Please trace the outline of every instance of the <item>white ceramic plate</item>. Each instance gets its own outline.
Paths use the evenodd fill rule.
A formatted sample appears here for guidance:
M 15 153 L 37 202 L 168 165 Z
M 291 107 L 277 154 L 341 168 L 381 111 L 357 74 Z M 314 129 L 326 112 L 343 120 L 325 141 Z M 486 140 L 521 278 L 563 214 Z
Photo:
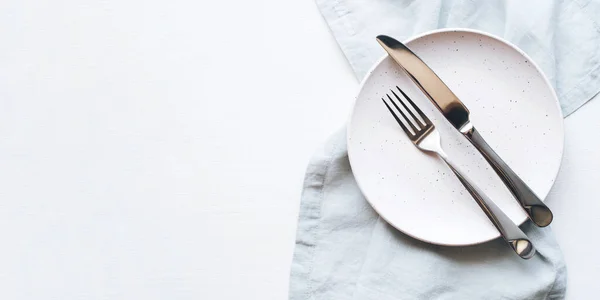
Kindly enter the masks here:
M 369 202 L 384 219 L 399 230 L 417 239 L 435 244 L 456 246 L 477 244 L 499 237 L 498 232 L 465 189 L 441 160 L 418 150 L 408 139 L 382 103 L 381 98 L 397 85 L 404 90 L 432 121 L 440 132 L 443 146 L 450 157 L 459 163 L 507 215 L 518 225 L 526 221 L 526 215 L 505 186 L 476 149 L 451 126 L 434 106 L 395 63 L 387 56 L 379 61 L 363 81 L 348 127 L 348 149 L 350 161 L 358 185 Z M 495 150 L 532 189 L 542 200 L 546 197 L 555 179 L 560 166 L 563 150 L 563 119 L 556 95 L 548 81 L 536 65 L 521 51 L 507 42 L 482 32 L 467 30 L 437 30 L 407 41 L 407 45 L 429 65 L 470 110 L 473 124 Z

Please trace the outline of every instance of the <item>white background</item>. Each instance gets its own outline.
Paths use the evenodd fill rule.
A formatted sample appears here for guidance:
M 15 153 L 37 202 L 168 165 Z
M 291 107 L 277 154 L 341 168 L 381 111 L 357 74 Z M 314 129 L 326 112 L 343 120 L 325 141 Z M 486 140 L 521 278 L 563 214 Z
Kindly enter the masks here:
M 313 150 L 346 121 L 358 83 L 312 1 L 210 1 L 56 0 L 50 1 L 6 0 L 0 2 L 0 239 L 0 298 L 10 299 L 286 299 L 303 173 Z M 555 213 L 554 229 L 564 251 L 569 271 L 568 299 L 590 299 L 599 292 L 600 263 L 598 226 L 600 206 L 595 187 L 600 180 L 599 123 L 600 100 L 594 100 L 566 119 L 566 146 L 563 166 L 548 202 Z

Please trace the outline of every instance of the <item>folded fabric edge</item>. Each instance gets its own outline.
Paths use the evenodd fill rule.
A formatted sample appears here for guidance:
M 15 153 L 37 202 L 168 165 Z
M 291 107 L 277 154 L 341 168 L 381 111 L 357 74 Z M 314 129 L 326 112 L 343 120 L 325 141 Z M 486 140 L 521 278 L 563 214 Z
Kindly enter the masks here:
M 322 148 L 316 151 L 313 155 L 306 170 L 300 204 L 294 252 L 291 267 L 289 289 L 289 296 L 290 300 L 310 299 L 313 290 L 311 278 L 319 236 L 319 223 L 321 216 L 321 205 L 323 201 L 325 186 L 329 169 L 335 156 L 335 153 L 338 147 L 338 142 L 334 140 L 337 134 L 333 134 Z
M 580 108 L 588 102 L 593 98 L 600 93 L 600 84 L 595 88 L 591 88 L 591 83 L 600 81 L 600 63 L 595 69 L 586 75 L 583 79 L 570 90 L 564 94 L 558 96 L 560 100 L 561 98 L 565 99 L 565 104 L 561 103 L 561 107 L 565 118 Z M 577 99 L 585 99 L 582 101 L 577 102 Z

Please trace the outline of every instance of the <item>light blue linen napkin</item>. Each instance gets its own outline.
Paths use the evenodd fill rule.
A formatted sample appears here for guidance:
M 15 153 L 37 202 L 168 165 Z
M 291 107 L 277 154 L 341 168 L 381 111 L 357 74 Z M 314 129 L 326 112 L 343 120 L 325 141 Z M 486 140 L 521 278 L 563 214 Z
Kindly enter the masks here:
M 570 114 L 590 99 L 600 91 L 600 0 L 575 0 L 557 1 L 543 0 L 511 1 L 489 0 L 429 0 L 425 1 L 405 0 L 316 0 L 318 6 L 359 79 L 361 79 L 377 60 L 385 54 L 374 38 L 381 33 L 402 40 L 429 30 L 452 27 L 477 29 L 505 38 L 527 53 L 542 69 L 555 88 L 565 116 Z
M 373 211 L 358 189 L 349 165 L 346 148 L 345 130 L 341 130 L 330 139 L 311 161 L 306 174 L 301 202 L 294 256 L 291 269 L 290 300 L 352 299 L 563 299 L 566 287 L 566 269 L 562 255 L 550 228 L 539 229 L 528 222 L 521 227 L 533 241 L 538 251 L 535 257 L 527 261 L 520 259 L 499 239 L 477 246 L 456 248 L 431 245 L 413 239 L 392 228 Z M 439 0 L 421 1 L 367 0 L 317 0 L 317 4 L 358 77 L 362 78 L 375 61 L 385 53 L 373 39 L 377 34 L 387 34 L 401 40 L 428 30 L 447 27 L 464 27 L 482 30 L 504 37 L 524 50 L 541 67 L 556 89 L 565 116 L 578 108 L 600 91 L 600 25 L 600 1 L 495 1 Z

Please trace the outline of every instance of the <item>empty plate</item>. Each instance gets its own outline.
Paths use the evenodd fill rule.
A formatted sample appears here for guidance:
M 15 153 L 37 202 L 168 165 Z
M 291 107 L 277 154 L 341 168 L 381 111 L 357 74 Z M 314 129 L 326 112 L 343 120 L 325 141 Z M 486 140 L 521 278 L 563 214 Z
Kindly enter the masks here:
M 357 183 L 368 201 L 386 221 L 399 230 L 417 239 L 435 244 L 456 246 L 477 244 L 500 237 L 498 232 L 458 180 L 439 158 L 420 151 L 410 141 L 382 103 L 381 98 L 397 86 L 404 90 L 432 121 L 440 132 L 442 145 L 450 157 L 460 165 L 517 225 L 527 220 L 525 213 L 490 166 L 470 143 L 448 123 L 437 109 L 394 62 L 387 56 L 379 61 L 365 78 L 358 94 L 347 132 L 349 158 Z M 548 81 L 537 66 L 518 48 L 501 39 L 482 32 L 467 30 L 436 30 L 407 41 L 407 45 L 428 64 L 469 109 L 472 122 L 494 149 L 532 189 L 542 200 L 546 197 L 555 179 L 560 166 L 563 150 L 563 118 L 556 95 Z

